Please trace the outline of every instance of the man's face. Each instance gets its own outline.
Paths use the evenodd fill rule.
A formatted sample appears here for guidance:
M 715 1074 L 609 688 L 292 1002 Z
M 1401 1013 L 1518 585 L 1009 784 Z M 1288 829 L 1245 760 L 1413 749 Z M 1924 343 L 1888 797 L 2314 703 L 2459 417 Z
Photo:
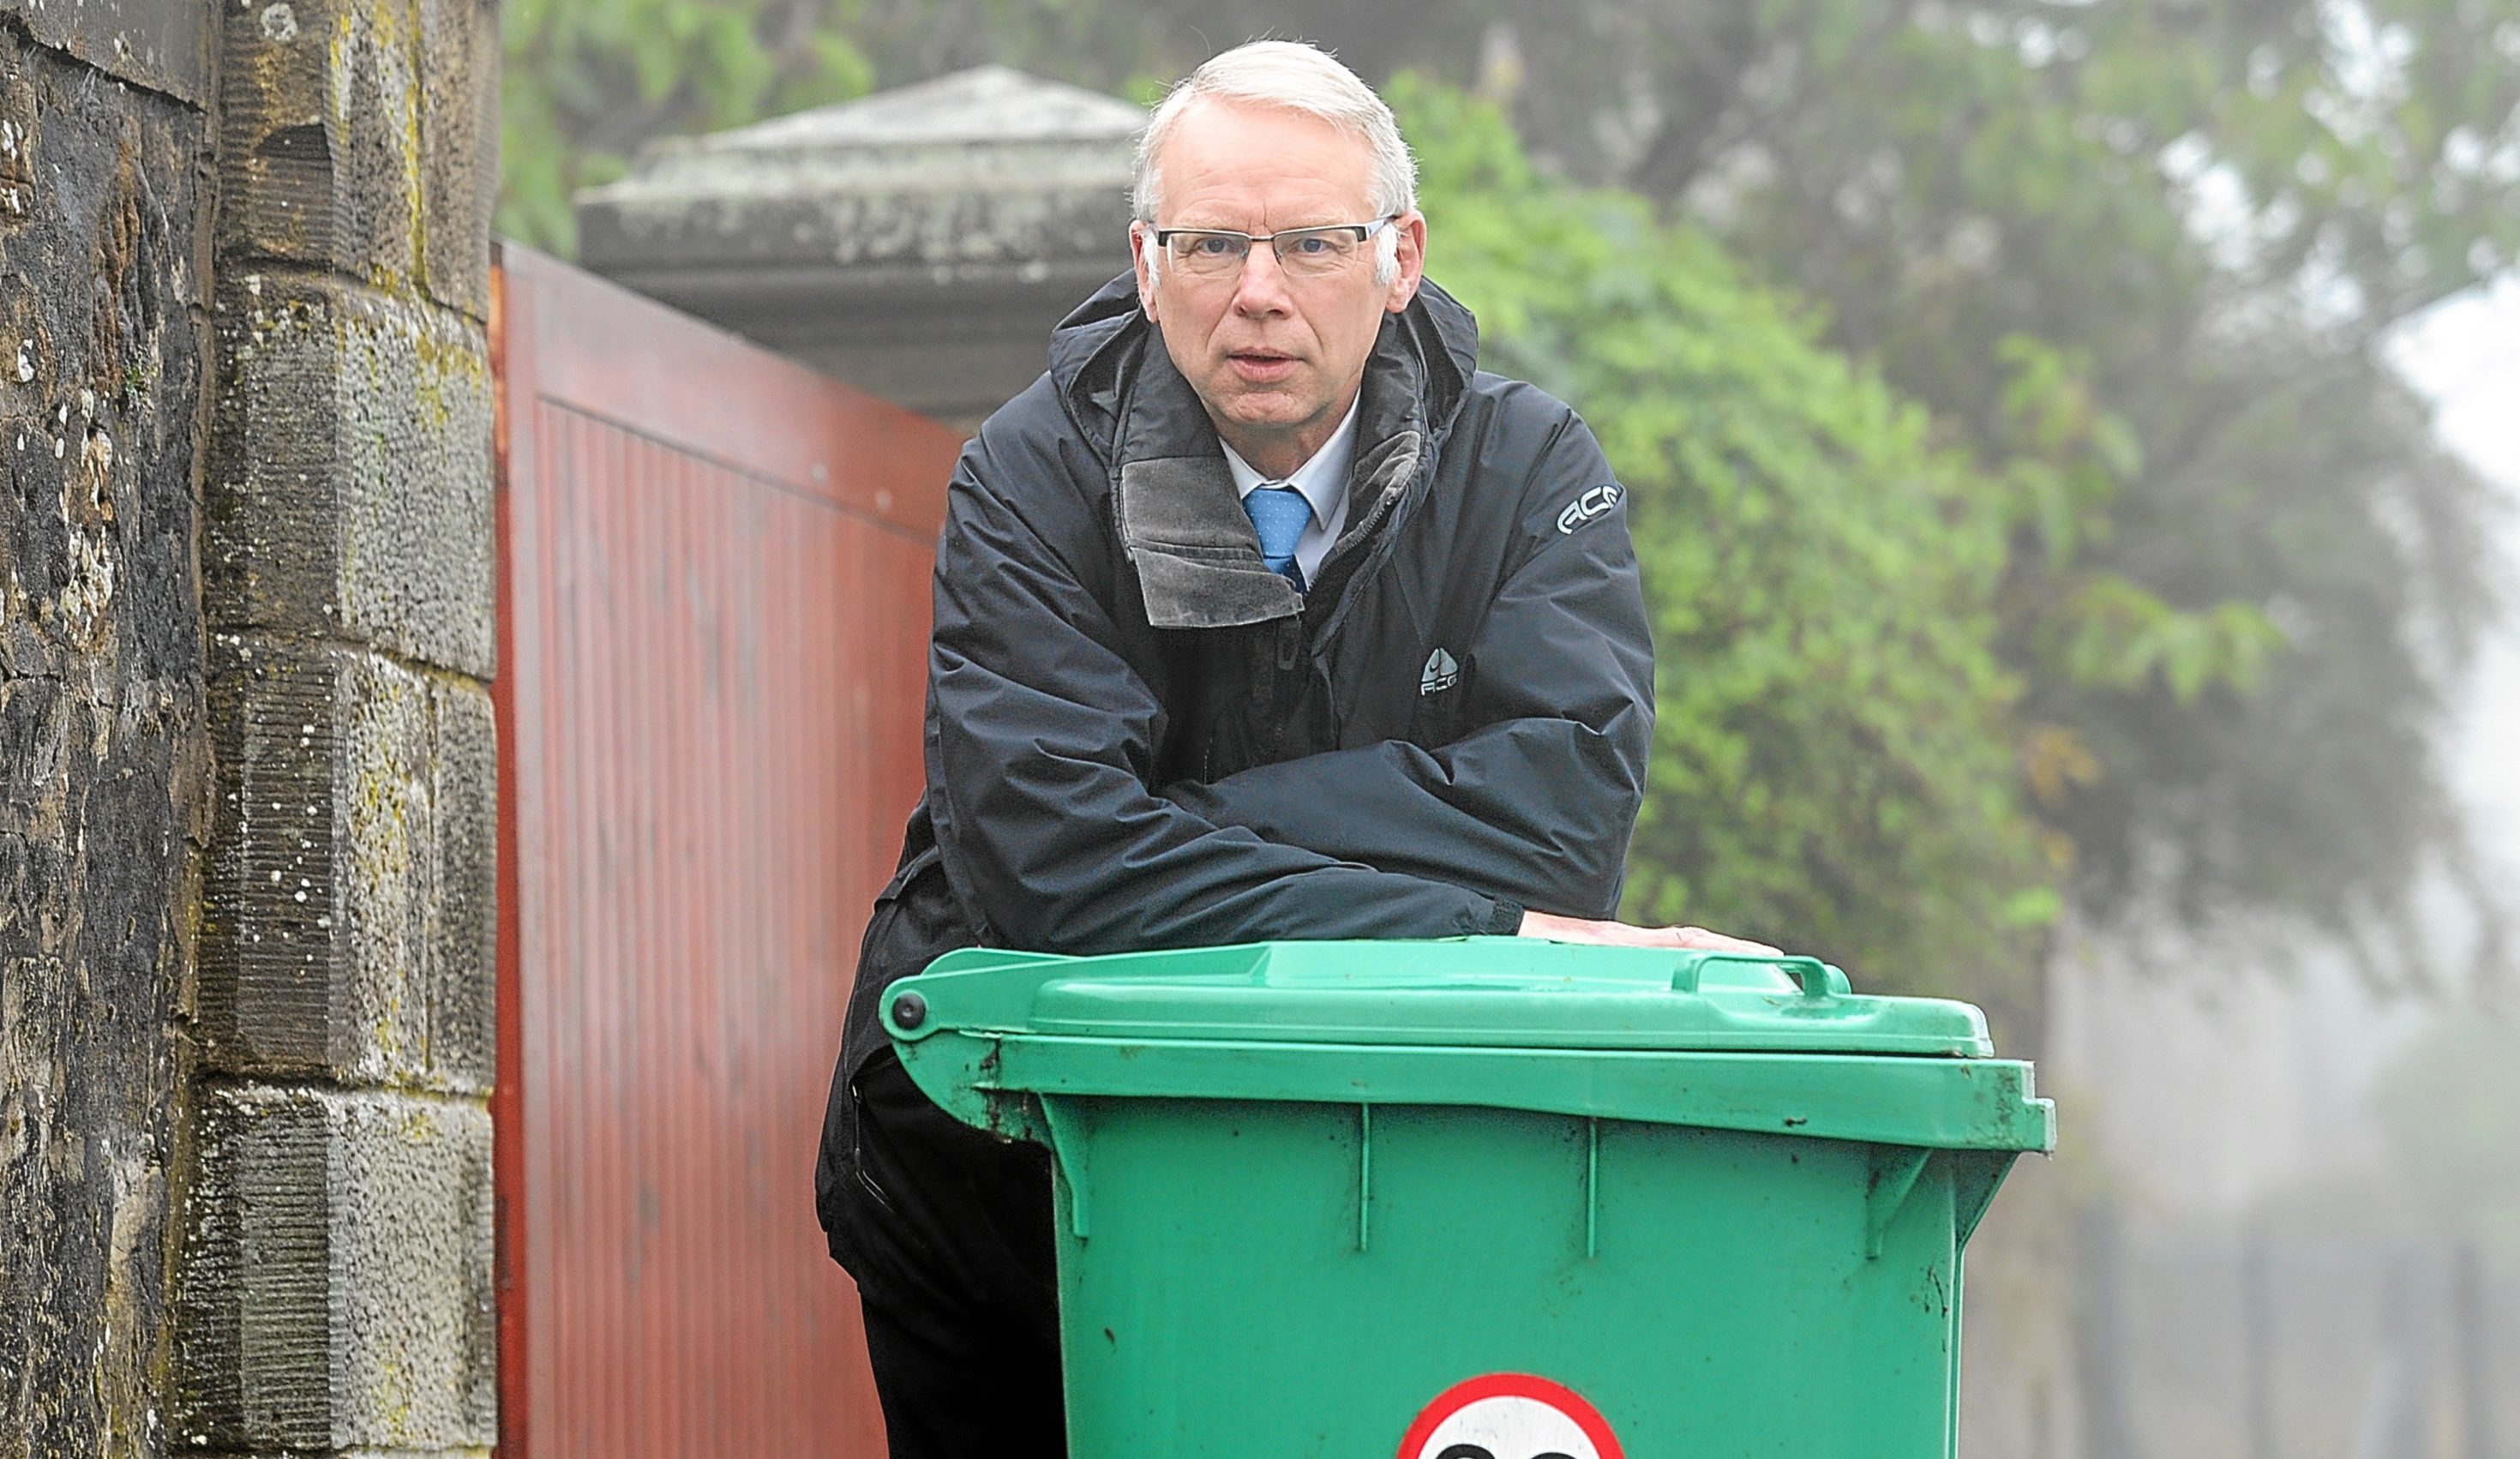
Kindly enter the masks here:
M 1306 455 L 1328 437 L 1352 401 L 1384 313 L 1399 311 L 1413 298 L 1422 271 L 1423 218 L 1412 211 L 1398 222 L 1400 270 L 1389 282 L 1376 282 L 1375 246 L 1362 248 L 1350 265 L 1326 276 L 1290 276 L 1266 243 L 1252 248 L 1238 272 L 1199 278 L 1167 258 L 1158 278 L 1149 276 L 1154 227 L 1224 229 L 1258 235 L 1290 228 L 1373 221 L 1371 156 L 1367 143 L 1319 118 L 1272 108 L 1203 100 L 1183 113 L 1155 160 L 1159 179 L 1158 221 L 1131 227 L 1142 305 L 1160 330 L 1170 354 L 1229 441 L 1278 456 L 1290 444 Z

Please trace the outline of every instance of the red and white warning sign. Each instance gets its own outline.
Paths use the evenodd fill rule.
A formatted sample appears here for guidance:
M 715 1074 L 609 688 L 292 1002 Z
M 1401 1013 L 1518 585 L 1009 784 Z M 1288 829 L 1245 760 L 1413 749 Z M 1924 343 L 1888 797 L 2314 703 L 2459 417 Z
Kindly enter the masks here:
M 1449 1389 L 1421 1410 L 1400 1446 L 1397 1459 L 1624 1459 L 1623 1451 L 1608 1423 L 1589 1401 L 1563 1386 L 1530 1375 L 1500 1373 L 1473 1378 Z

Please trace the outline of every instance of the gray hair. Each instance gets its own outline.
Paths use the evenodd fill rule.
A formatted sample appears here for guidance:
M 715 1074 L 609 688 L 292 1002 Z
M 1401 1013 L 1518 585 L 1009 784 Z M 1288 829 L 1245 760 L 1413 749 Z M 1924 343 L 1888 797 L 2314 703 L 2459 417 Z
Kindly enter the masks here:
M 1402 213 L 1416 208 L 1416 162 L 1387 105 L 1354 72 L 1321 49 L 1299 42 L 1260 39 L 1212 56 L 1167 93 L 1139 138 L 1133 172 L 1132 199 L 1136 218 L 1152 224 L 1160 199 L 1160 179 L 1155 160 L 1182 114 L 1198 101 L 1213 100 L 1277 108 L 1319 118 L 1365 142 L 1371 153 L 1372 204 L 1378 217 Z M 1397 229 L 1385 229 L 1377 237 L 1376 277 L 1384 283 L 1397 275 Z M 1151 267 L 1159 251 L 1149 251 Z

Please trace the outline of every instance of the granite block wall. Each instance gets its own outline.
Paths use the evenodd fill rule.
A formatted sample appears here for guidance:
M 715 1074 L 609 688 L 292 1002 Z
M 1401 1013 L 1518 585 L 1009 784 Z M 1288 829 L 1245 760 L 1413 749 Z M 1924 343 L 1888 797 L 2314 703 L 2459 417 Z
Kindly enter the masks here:
M 0 0 L 0 1456 L 485 1452 L 496 1436 L 490 1163 L 496 761 L 487 692 L 494 635 L 487 219 L 495 182 L 496 7 L 483 0 Z

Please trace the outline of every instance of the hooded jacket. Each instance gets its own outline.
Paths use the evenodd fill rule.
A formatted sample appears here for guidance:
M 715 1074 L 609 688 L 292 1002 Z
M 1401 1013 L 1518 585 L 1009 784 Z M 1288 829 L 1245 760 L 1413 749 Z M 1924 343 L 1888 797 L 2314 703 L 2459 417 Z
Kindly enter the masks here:
M 1431 937 L 1514 932 L 1526 907 L 1590 918 L 1613 915 L 1652 738 L 1652 656 L 1621 490 L 1590 431 L 1567 406 L 1530 386 L 1477 371 L 1474 319 L 1431 283 L 1383 323 L 1363 381 L 1347 524 L 1305 594 L 1266 568 L 1205 410 L 1140 309 L 1133 275 L 1121 275 L 1055 330 L 1049 372 L 987 420 L 958 461 L 937 554 L 924 738 L 926 791 L 867 931 L 826 1140 L 823 1184 L 847 1158 L 841 1110 L 855 1068 L 883 1041 L 875 1014 L 882 987 L 963 944 L 1084 954 L 1272 939 Z

